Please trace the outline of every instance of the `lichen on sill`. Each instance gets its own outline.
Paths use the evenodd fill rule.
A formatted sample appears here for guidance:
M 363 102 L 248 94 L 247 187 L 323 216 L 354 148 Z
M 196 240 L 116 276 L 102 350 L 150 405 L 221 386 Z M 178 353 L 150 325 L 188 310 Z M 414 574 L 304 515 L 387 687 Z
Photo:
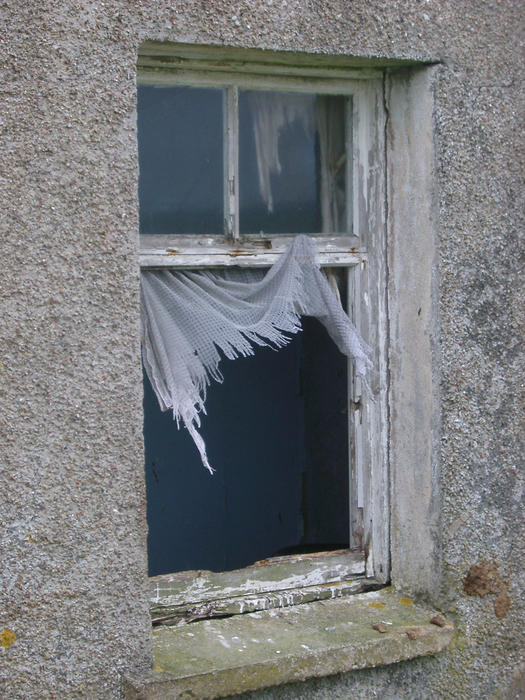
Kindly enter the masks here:
M 414 603 L 387 587 L 381 590 L 336 599 L 238 615 L 222 619 L 204 620 L 180 627 L 159 627 L 154 632 L 154 670 L 146 676 L 138 678 L 128 677 L 125 681 L 126 697 L 130 700 L 169 700 L 182 697 L 219 698 L 275 685 L 348 671 L 384 665 L 440 652 L 451 642 L 455 625 L 442 619 L 432 610 Z

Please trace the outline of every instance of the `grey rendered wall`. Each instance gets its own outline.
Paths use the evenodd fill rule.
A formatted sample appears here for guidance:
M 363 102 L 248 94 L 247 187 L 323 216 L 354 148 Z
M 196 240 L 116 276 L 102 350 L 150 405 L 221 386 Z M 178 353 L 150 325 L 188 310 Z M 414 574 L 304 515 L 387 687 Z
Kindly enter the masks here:
M 393 538 L 393 572 L 408 588 L 431 597 L 456 619 L 459 635 L 451 651 L 434 658 L 255 693 L 253 698 L 457 698 L 518 697 L 523 580 L 523 522 L 521 504 L 523 405 L 523 297 L 520 293 L 521 176 L 519 88 L 521 4 L 518 0 L 496 2 L 334 1 L 319 3 L 299 0 L 150 2 L 49 0 L 45 3 L 8 1 L 1 4 L 1 111 L 2 293 L 0 380 L 0 523 L 2 543 L 0 618 L 0 695 L 11 698 L 119 698 L 121 673 L 148 668 L 151 660 L 145 596 L 145 531 L 138 318 L 137 215 L 137 166 L 135 124 L 135 63 L 138 45 L 146 39 L 441 61 L 433 76 L 434 208 L 435 259 L 428 275 L 432 309 L 424 309 L 433 374 L 425 380 L 440 402 L 427 410 L 436 420 L 431 436 L 431 480 L 426 491 L 431 530 L 426 532 L 430 565 L 437 565 L 432 585 L 412 586 L 418 569 L 401 539 Z M 465 595 L 462 580 L 471 565 L 496 559 L 512 604 L 504 617 L 495 617 L 492 594 L 483 599 Z M 410 533 L 410 519 L 399 513 L 399 527 Z

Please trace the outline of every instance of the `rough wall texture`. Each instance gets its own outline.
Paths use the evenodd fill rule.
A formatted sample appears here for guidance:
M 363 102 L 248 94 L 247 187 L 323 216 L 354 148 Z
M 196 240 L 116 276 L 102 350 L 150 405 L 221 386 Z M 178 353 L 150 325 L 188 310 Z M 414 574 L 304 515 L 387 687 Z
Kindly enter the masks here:
M 522 4 L 519 0 L 469 1 L 294 0 L 149 2 L 49 0 L 45 3 L 9 1 L 0 2 L 2 22 L 0 38 L 1 92 L 2 309 L 0 374 L 2 587 L 0 609 L 0 695 L 12 698 L 119 698 L 121 672 L 148 668 L 150 645 L 145 598 L 145 526 L 141 442 L 141 383 L 139 366 L 135 98 L 135 63 L 138 44 L 149 39 L 371 56 L 441 60 L 434 94 L 439 216 L 439 340 L 441 407 L 440 477 L 442 558 L 441 605 L 456 618 L 460 634 L 451 651 L 434 658 L 252 694 L 254 698 L 438 697 L 442 698 L 519 697 L 516 677 L 523 637 L 519 620 L 523 587 L 522 466 L 523 367 L 521 351 L 524 305 L 520 290 L 521 190 L 520 34 L 522 30 Z M 512 603 L 505 617 L 497 618 L 490 597 L 467 596 L 461 583 L 469 568 L 483 560 L 497 560 Z

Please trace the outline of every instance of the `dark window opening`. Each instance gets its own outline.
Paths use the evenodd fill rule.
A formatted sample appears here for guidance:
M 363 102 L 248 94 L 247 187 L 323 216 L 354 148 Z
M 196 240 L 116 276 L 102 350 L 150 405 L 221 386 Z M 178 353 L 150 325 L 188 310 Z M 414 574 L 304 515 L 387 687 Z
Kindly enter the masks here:
M 208 391 L 207 416 L 203 416 L 202 433 L 217 472 L 212 476 L 203 468 L 192 440 L 184 429 L 178 430 L 170 412 L 162 413 L 146 377 L 144 381 L 144 427 L 146 463 L 149 575 L 192 569 L 228 570 L 242 567 L 265 558 L 286 553 L 348 548 L 349 499 L 348 469 L 347 360 L 337 349 L 319 322 L 310 318 L 303 318 L 303 331 L 294 336 L 289 345 L 277 352 L 263 347 L 252 357 L 222 362 L 224 384 L 212 383 Z

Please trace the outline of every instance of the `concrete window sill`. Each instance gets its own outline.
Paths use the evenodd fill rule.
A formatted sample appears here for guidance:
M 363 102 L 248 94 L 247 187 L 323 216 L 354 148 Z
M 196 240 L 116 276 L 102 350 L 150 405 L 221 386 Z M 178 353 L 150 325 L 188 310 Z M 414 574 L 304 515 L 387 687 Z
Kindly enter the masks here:
M 454 624 L 437 619 L 441 625 L 430 622 L 437 612 L 417 605 L 388 588 L 349 597 L 233 616 L 228 618 L 200 621 L 179 627 L 163 627 L 154 631 L 154 670 L 148 676 L 137 678 L 128 677 L 125 681 L 126 699 L 167 700 L 186 697 L 219 698 L 275 685 L 353 670 L 389 664 L 439 652 L 449 644 L 454 634 Z

